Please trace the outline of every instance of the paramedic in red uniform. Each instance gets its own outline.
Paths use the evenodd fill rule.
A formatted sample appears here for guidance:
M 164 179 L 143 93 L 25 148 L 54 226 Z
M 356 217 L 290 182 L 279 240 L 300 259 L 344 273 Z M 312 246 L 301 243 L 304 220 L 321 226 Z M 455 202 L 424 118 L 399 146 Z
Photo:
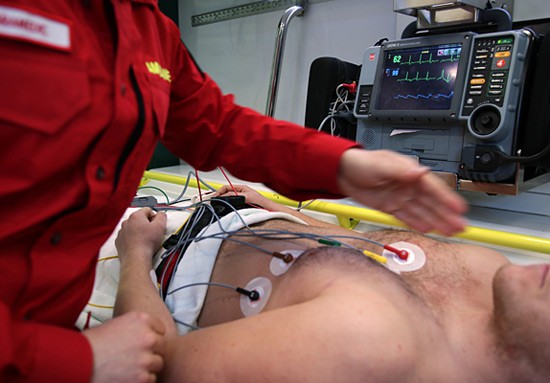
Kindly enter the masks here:
M 0 228 L 0 382 L 152 382 L 162 366 L 162 325 L 143 313 L 132 313 L 113 320 L 103 326 L 80 333 L 72 326 L 88 299 L 92 287 L 97 253 L 130 202 L 159 138 L 170 151 L 201 171 L 223 166 L 240 178 L 263 183 L 294 199 L 353 197 L 364 205 L 390 212 L 421 232 L 436 229 L 447 235 L 463 228 L 464 201 L 413 160 L 387 151 L 369 152 L 357 148 L 357 144 L 282 121 L 276 121 L 234 104 L 231 96 L 223 95 L 209 76 L 201 72 L 182 43 L 178 28 L 160 13 L 155 0 L 0 0 L 0 201 L 3 213 Z

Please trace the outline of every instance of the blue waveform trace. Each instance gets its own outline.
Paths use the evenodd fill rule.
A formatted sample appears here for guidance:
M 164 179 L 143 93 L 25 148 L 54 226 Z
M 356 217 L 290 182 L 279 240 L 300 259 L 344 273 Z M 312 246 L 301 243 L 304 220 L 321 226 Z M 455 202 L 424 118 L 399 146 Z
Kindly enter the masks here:
M 415 95 L 408 94 L 404 96 L 399 94 L 393 97 L 396 100 L 401 98 L 404 99 L 408 99 L 410 98 L 418 100 L 419 99 L 429 99 L 431 98 L 436 99 L 443 98 L 450 99 L 454 96 L 454 91 L 451 91 L 448 95 L 439 93 L 437 94 L 430 93 L 426 95 L 421 94 Z

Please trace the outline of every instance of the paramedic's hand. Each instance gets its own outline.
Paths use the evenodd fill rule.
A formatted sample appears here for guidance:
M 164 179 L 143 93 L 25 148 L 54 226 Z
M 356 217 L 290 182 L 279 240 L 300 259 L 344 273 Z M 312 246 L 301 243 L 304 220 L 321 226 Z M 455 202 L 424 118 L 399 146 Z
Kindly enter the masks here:
M 465 221 L 462 216 L 467 209 L 467 204 L 458 194 L 454 192 L 441 180 L 426 168 L 421 166 L 411 158 L 397 153 L 385 150 L 371 151 L 359 149 L 348 149 L 342 156 L 340 164 L 339 185 L 342 193 L 353 198 L 360 203 L 393 215 L 414 229 L 424 233 L 436 229 L 447 236 L 463 230 L 465 226 Z
M 94 365 L 91 383 L 151 383 L 156 382 L 156 374 L 160 372 L 163 366 L 163 355 L 165 343 L 164 328 L 160 320 L 144 313 L 132 312 L 111 320 L 100 326 L 84 331 L 83 334 L 87 337 L 93 351 Z
M 129 218 L 122 223 L 121 229 L 118 234 L 115 243 L 121 263 L 136 262 L 144 262 L 150 267 L 152 267 L 152 258 L 157 251 L 161 247 L 166 227 L 167 217 L 165 213 L 161 212 L 155 213 L 151 208 L 143 208 L 131 214 Z

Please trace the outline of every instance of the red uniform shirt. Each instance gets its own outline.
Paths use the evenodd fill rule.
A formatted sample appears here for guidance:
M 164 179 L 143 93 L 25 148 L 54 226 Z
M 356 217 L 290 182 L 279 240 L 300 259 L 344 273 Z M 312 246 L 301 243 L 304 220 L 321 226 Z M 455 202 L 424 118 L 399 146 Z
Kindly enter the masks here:
M 53 0 L 0 0 L 0 205 L 3 212 L 0 227 L 0 381 L 89 381 L 92 370 L 91 348 L 85 338 L 71 327 L 91 293 L 98 249 L 109 235 L 131 200 L 158 139 L 176 154 L 198 169 L 209 170 L 221 165 L 240 178 L 265 183 L 282 193 L 300 199 L 337 196 L 336 176 L 340 154 L 355 144 L 287 123 L 274 121 L 249 109 L 236 106 L 231 96 L 224 96 L 212 80 L 200 71 L 181 42 L 178 28 L 161 14 L 154 0 L 116 0 L 104 10 L 103 1 Z

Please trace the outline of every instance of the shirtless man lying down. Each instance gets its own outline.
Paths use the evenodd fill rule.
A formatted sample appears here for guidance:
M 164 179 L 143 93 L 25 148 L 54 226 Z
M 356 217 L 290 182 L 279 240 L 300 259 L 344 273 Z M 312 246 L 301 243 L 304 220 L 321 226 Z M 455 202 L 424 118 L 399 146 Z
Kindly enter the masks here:
M 144 209 L 135 213 L 125 222 L 116 242 L 122 265 L 116 312 L 146 311 L 162 319 L 166 328 L 167 343 L 161 382 L 200 382 L 467 382 L 550 382 L 550 286 L 549 265 L 518 266 L 511 264 L 501 255 L 489 249 L 469 245 L 444 243 L 412 232 L 388 230 L 358 233 L 312 219 L 293 210 L 270 201 L 245 186 L 237 189 L 250 202 L 272 211 L 285 211 L 306 221 L 308 225 L 281 219 L 272 219 L 251 226 L 251 230 L 275 231 L 301 234 L 294 237 L 271 239 L 255 235 L 237 238 L 255 247 L 228 240 L 223 242 L 210 278 L 210 282 L 245 287 L 253 280 L 264 281 L 251 287 L 262 294 L 260 311 L 252 299 L 226 287 L 210 286 L 196 324 L 200 329 L 178 337 L 174 322 L 151 279 L 152 255 L 161 245 L 166 216 Z M 383 254 L 380 246 L 365 242 L 362 237 L 384 244 L 407 243 L 418 258 L 424 252 L 426 263 L 417 270 L 394 272 L 356 249 L 367 250 L 367 254 Z M 282 274 L 274 276 L 272 254 L 286 253 L 289 249 L 296 257 Z M 223 195 L 233 193 L 225 187 L 217 193 Z M 339 247 L 325 238 L 341 242 Z

